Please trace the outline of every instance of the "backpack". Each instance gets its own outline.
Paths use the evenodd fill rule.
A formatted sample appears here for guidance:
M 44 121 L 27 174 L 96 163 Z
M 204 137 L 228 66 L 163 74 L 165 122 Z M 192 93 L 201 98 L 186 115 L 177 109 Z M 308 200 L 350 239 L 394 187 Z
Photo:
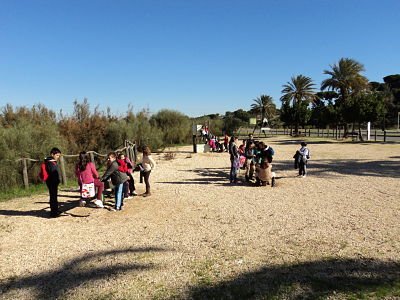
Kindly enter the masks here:
M 272 163 L 273 157 L 273 156 L 275 153 L 272 147 L 267 147 L 269 148 L 265 151 L 264 152 L 264 156 L 268 162 L 268 163 Z
M 41 181 L 44 182 L 48 179 L 49 176 L 47 171 L 46 164 L 45 162 L 42 162 L 40 168 L 40 170 L 38 176 Z

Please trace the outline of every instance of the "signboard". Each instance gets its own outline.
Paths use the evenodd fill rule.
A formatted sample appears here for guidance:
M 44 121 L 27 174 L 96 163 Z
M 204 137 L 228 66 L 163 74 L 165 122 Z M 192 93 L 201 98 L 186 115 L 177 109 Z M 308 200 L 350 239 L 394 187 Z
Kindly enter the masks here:
M 197 135 L 197 133 L 201 130 L 202 126 L 203 125 L 193 125 L 192 128 L 192 133 L 193 135 Z
M 250 118 L 249 120 L 249 124 L 252 125 L 256 125 L 257 121 L 256 123 L 256 118 Z

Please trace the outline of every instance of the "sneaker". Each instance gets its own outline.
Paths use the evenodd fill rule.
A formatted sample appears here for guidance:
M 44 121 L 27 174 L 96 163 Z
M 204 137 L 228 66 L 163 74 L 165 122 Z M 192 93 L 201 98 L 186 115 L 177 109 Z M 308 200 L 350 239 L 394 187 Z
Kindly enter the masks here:
M 86 201 L 82 199 L 81 199 L 79 203 L 80 208 L 81 207 L 84 207 L 86 205 Z
M 303 175 L 302 178 L 305 178 L 306 176 L 307 175 Z
M 146 197 L 152 196 L 151 195 L 151 193 L 145 193 L 141 196 Z
M 96 206 L 96 207 L 100 208 L 104 208 L 103 202 L 100 200 L 98 199 L 94 201 L 94 203 Z
M 116 209 L 112 207 L 108 209 L 111 211 L 114 212 L 116 211 Z
M 133 196 L 137 196 L 138 194 L 137 195 L 136 191 L 134 191 L 130 194 Z

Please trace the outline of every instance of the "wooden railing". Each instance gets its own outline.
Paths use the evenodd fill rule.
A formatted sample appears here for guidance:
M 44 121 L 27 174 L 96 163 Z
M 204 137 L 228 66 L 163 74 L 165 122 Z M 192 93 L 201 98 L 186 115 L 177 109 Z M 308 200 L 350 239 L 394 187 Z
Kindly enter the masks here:
M 136 144 L 129 141 L 124 141 L 124 147 L 113 151 L 116 152 L 121 152 L 125 151 L 125 154 L 131 161 L 136 163 L 137 159 L 137 148 Z M 27 188 L 29 187 L 28 164 L 28 162 L 34 163 L 42 161 L 40 160 L 24 157 L 25 158 L 20 158 L 15 161 L 22 161 L 22 171 L 24 187 Z M 59 162 L 62 178 L 62 184 L 67 184 L 67 179 L 65 163 L 65 158 L 70 158 L 79 157 L 79 154 L 62 154 L 60 157 Z M 92 162 L 95 162 L 95 156 L 103 157 L 107 157 L 107 154 L 102 154 L 95 151 L 86 151 L 90 156 Z

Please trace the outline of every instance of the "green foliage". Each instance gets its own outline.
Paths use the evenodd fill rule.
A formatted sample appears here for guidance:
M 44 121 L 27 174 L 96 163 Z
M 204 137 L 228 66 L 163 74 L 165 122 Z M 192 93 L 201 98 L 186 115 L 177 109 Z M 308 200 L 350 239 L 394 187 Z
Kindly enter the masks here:
M 187 143 L 190 141 L 191 131 L 191 123 L 189 118 L 185 115 L 177 111 L 164 109 L 160 111 L 151 117 L 150 121 L 153 126 L 158 128 L 162 130 L 163 141 L 168 145 Z
M 233 112 L 226 112 L 226 113 L 223 119 L 223 125 L 224 123 L 223 131 L 230 135 L 231 135 L 239 129 L 239 127 L 246 126 L 249 124 L 249 120 L 251 116 L 252 115 L 248 112 L 243 110 L 244 109 L 240 109 Z
M 351 96 L 343 107 L 343 111 L 342 112 L 345 119 L 348 122 L 354 123 L 375 122 L 382 119 L 385 113 L 385 106 L 384 99 L 383 95 L 378 92 L 372 92 L 368 93 L 355 94 Z
M 281 100 L 283 104 L 287 105 L 292 103 L 292 110 L 290 110 L 290 115 L 292 116 L 295 127 L 295 135 L 298 131 L 298 125 L 306 123 L 310 117 L 310 114 L 307 108 L 308 104 L 315 101 L 316 95 L 314 89 L 314 84 L 311 78 L 303 75 L 299 75 L 295 77 L 292 77 L 290 82 L 287 82 L 287 84 L 283 85 L 282 94 Z M 288 108 L 282 106 L 282 110 Z M 284 118 L 286 119 L 289 115 L 287 114 Z

